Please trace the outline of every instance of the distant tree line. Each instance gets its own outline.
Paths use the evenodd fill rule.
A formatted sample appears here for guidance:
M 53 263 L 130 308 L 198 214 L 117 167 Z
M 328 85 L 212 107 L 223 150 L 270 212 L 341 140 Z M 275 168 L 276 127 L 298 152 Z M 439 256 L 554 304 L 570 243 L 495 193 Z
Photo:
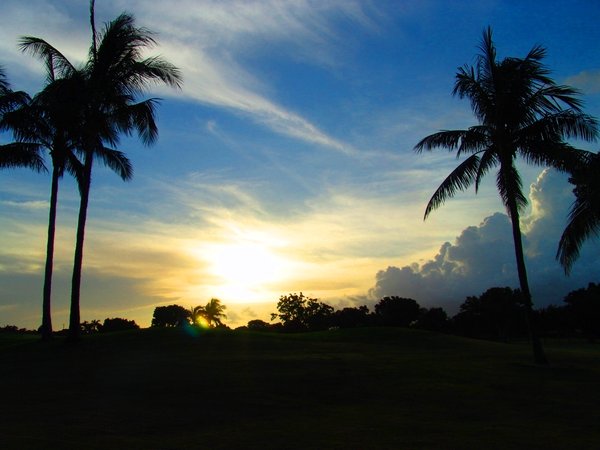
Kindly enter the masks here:
M 134 320 L 130 320 L 122 318 L 106 318 L 102 324 L 99 320 L 85 321 L 81 323 L 81 333 L 84 334 L 105 333 L 131 330 L 135 330 L 140 328 L 138 324 Z
M 442 307 L 424 308 L 414 299 L 395 296 L 382 297 L 374 306 L 374 311 L 370 311 L 366 305 L 337 309 L 317 299 L 294 293 L 281 296 L 277 304 L 277 313 L 271 314 L 271 321 L 278 320 L 275 324 L 253 319 L 243 328 L 254 331 L 298 332 L 319 331 L 335 328 L 374 327 L 382 326 L 393 327 L 407 327 L 438 332 L 450 333 L 468 337 L 504 341 L 528 336 L 527 312 L 524 298 L 520 290 L 507 287 L 492 287 L 479 296 L 468 296 L 460 306 L 458 313 L 450 317 Z M 585 337 L 592 340 L 600 337 L 600 284 L 590 283 L 588 287 L 573 291 L 566 296 L 562 306 L 551 305 L 534 312 L 533 317 L 543 337 Z
M 519 290 L 508 287 L 492 287 L 479 296 L 468 296 L 454 316 L 449 316 L 442 307 L 422 308 L 415 299 L 396 296 L 386 296 L 379 300 L 372 311 L 365 305 L 337 309 L 317 299 L 306 296 L 301 292 L 281 296 L 276 306 L 277 312 L 271 315 L 271 323 L 258 319 L 250 320 L 246 325 L 235 329 L 263 332 L 275 332 L 292 333 L 363 327 L 404 327 L 459 335 L 471 338 L 504 341 L 528 337 L 529 330 L 523 296 Z M 533 317 L 542 337 L 561 338 L 582 337 L 592 341 L 600 337 L 600 284 L 590 283 L 587 287 L 572 291 L 564 299 L 564 305 L 551 305 L 535 311 Z M 226 306 L 213 297 L 206 305 L 187 308 L 176 304 L 155 307 L 151 327 L 168 328 L 188 326 L 230 329 L 224 322 Z M 140 328 L 134 321 L 121 318 L 107 318 L 102 323 L 98 320 L 81 322 L 81 334 L 89 334 L 131 330 Z M 35 331 L 19 328 L 13 325 L 0 326 L 0 333 L 35 333 Z

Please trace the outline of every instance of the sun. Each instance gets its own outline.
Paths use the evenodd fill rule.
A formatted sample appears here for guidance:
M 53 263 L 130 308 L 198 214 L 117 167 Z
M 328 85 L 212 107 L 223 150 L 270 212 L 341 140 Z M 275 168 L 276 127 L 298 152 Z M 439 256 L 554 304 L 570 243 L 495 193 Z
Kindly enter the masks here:
M 282 263 L 281 258 L 276 255 L 263 244 L 253 243 L 238 243 L 236 244 L 228 244 L 216 246 L 214 250 L 211 272 L 215 275 L 231 283 L 238 283 L 242 285 L 259 285 L 279 280 L 282 276 Z
M 243 303 L 248 302 L 269 300 L 276 286 L 282 284 L 292 275 L 294 263 L 284 255 L 282 242 L 262 235 L 259 237 L 239 237 L 223 242 L 206 244 L 197 249 L 194 253 L 208 264 L 206 270 L 211 280 L 211 287 L 216 296 L 231 301 Z

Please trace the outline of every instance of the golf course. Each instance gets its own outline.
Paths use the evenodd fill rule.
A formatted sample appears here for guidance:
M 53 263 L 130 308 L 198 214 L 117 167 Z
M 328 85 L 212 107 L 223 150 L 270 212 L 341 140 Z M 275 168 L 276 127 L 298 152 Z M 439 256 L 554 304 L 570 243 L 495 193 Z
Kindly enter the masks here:
M 528 342 L 498 343 L 401 328 L 361 328 L 297 334 L 222 330 L 201 330 L 191 328 L 149 329 L 89 335 L 76 344 L 67 344 L 61 336 L 44 343 L 36 335 L 0 333 L 0 381 L 2 388 L 0 449 L 461 449 L 600 449 L 600 346 L 579 339 L 545 341 L 550 364 L 542 367 L 533 363 Z

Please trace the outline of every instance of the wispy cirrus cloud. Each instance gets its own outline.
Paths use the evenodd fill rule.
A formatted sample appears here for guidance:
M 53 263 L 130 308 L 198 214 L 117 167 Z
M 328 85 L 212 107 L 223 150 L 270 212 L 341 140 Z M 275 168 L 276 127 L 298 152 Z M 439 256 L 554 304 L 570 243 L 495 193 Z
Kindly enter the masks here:
M 121 2 L 117 0 L 96 4 L 97 25 L 112 19 L 123 10 L 135 10 L 139 25 L 157 32 L 160 46 L 153 53 L 159 52 L 182 70 L 185 82 L 183 91 L 178 94 L 158 87 L 159 94 L 167 96 L 177 95 L 202 103 L 227 109 L 251 118 L 255 122 L 279 134 L 334 150 L 355 157 L 359 152 L 348 143 L 329 134 L 308 118 L 280 104 L 271 98 L 274 93 L 268 81 L 249 69 L 248 59 L 281 58 L 287 61 L 298 60 L 326 68 L 338 65 L 342 62 L 344 36 L 337 33 L 335 24 L 337 20 L 351 21 L 358 28 L 372 30 L 376 28 L 377 9 L 357 1 L 314 2 L 309 0 L 294 2 L 264 1 L 181 1 L 173 3 L 154 1 Z M 25 33 L 46 39 L 77 64 L 85 59 L 90 40 L 87 8 L 81 5 L 76 9 L 67 4 L 55 4 L 41 0 L 26 4 L 10 0 L 3 12 L 3 25 L 0 36 L 0 56 L 3 61 L 9 61 L 16 72 L 25 73 L 33 71 L 38 77 L 42 70 L 42 65 L 28 56 L 20 55 L 17 46 L 17 39 Z M 31 13 L 32 9 L 43 12 L 45 19 L 44 28 L 40 29 Z
M 336 32 L 335 20 L 351 20 L 359 28 L 373 30 L 376 26 L 372 14 L 377 14 L 375 8 L 366 8 L 363 2 L 314 2 L 310 1 L 288 2 L 270 1 L 194 2 L 182 1 L 174 5 L 158 2 L 149 9 L 146 2 L 138 6 L 140 21 L 160 33 L 161 51 L 182 70 L 185 77 L 185 87 L 180 95 L 210 105 L 226 108 L 249 117 L 257 123 L 279 134 L 334 150 L 349 156 L 357 156 L 360 152 L 348 143 L 329 134 L 309 119 L 269 98 L 274 94 L 268 81 L 251 71 L 252 64 L 245 64 L 249 59 L 282 58 L 289 61 L 296 59 L 325 68 L 338 65 L 343 51 L 343 37 Z
M 23 201 L 5 200 L 0 201 L 0 205 L 4 206 L 9 207 L 28 210 L 47 210 L 49 206 L 49 202 L 43 200 Z

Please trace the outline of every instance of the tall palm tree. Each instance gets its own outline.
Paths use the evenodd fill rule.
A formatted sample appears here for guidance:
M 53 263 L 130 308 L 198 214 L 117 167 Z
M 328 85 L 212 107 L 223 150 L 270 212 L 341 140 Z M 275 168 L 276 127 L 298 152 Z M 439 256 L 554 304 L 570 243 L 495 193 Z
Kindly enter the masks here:
M 469 155 L 439 186 L 426 207 L 425 218 L 454 194 L 474 184 L 477 191 L 482 179 L 491 169 L 498 167 L 496 185 L 503 203 L 511 220 L 520 288 L 525 300 L 533 347 L 534 358 L 537 363 L 546 363 L 546 358 L 533 322 L 533 307 L 524 257 L 519 217 L 520 213 L 527 204 L 515 159 L 520 156 L 528 163 L 565 170 L 575 164 L 582 154 L 563 140 L 568 138 L 597 139 L 598 126 L 593 118 L 582 113 L 577 91 L 569 87 L 558 85 L 548 77 L 550 71 L 541 63 L 547 52 L 542 46 L 534 46 L 524 58 L 509 57 L 498 61 L 490 27 L 485 32 L 475 66 L 465 66 L 458 69 L 453 94 L 470 100 L 472 110 L 479 123 L 465 130 L 442 131 L 426 137 L 415 146 L 416 152 L 441 147 L 457 152 L 457 157 Z
M 572 205 L 569 214 L 569 220 L 560 240 L 557 254 L 557 258 L 567 274 L 569 274 L 573 264 L 579 256 L 580 249 L 584 241 L 594 235 L 598 236 L 600 232 L 600 152 L 596 154 L 589 152 L 580 164 L 573 169 L 569 182 L 574 185 L 575 200 Z
M 7 115 L 7 121 L 20 141 L 32 143 L 48 151 L 52 164 L 51 188 L 46 257 L 44 276 L 42 318 L 41 334 L 43 339 L 49 339 L 52 335 L 51 306 L 51 296 L 57 205 L 58 199 L 59 181 L 64 174 L 65 170 L 75 177 L 81 190 L 84 183 L 83 166 L 76 155 L 80 150 L 79 125 L 81 94 L 83 83 L 82 73 L 63 55 L 44 40 L 34 37 L 23 37 L 20 42 L 21 49 L 45 61 L 47 75 L 45 88 L 34 97 L 32 101 Z M 120 176 L 127 179 L 128 175 L 120 168 L 129 164 L 125 157 L 108 149 L 102 149 L 100 157 L 104 159 L 105 164 L 116 169 Z
M 57 205 L 58 200 L 59 180 L 66 170 L 74 176 L 80 184 L 82 180 L 82 166 L 75 154 L 76 144 L 68 133 L 75 119 L 74 114 L 77 96 L 71 89 L 65 89 L 64 85 L 70 83 L 70 79 L 76 77 L 76 68 L 64 57 L 55 50 L 52 56 L 47 52 L 45 58 L 47 73 L 47 83 L 45 88 L 30 101 L 5 116 L 5 122 L 13 131 L 19 141 L 35 145 L 48 151 L 52 165 L 50 202 L 43 292 L 41 336 L 45 340 L 52 338 L 51 301 L 51 292 Z M 20 46 L 25 50 L 33 49 L 37 43 L 35 38 L 24 38 Z M 62 61 L 57 68 L 56 60 Z
M 222 319 L 227 317 L 224 311 L 226 310 L 226 306 L 221 304 L 220 299 L 212 298 L 207 304 L 204 308 L 204 317 L 208 323 L 210 327 L 222 325 Z
M 178 69 L 160 57 L 142 58 L 142 52 L 154 45 L 155 41 L 150 31 L 135 26 L 133 16 L 124 13 L 106 25 L 101 35 L 96 33 L 94 14 L 94 0 L 90 4 L 90 19 L 92 31 L 92 43 L 87 61 L 83 71 L 84 87 L 82 92 L 81 140 L 84 162 L 84 182 L 82 186 L 77 232 L 72 284 L 69 336 L 70 340 L 78 340 L 80 331 L 80 315 L 79 311 L 84 239 L 93 161 L 96 156 L 108 151 L 105 145 L 117 146 L 121 133 L 130 134 L 136 130 L 145 146 L 156 142 L 158 132 L 155 119 L 156 99 L 149 99 L 139 102 L 135 102 L 150 83 L 162 83 L 175 87 L 181 87 L 181 77 Z M 120 169 L 122 173 L 131 176 L 131 167 L 127 164 L 112 169 Z M 122 154 L 114 149 L 109 151 L 115 154 Z

